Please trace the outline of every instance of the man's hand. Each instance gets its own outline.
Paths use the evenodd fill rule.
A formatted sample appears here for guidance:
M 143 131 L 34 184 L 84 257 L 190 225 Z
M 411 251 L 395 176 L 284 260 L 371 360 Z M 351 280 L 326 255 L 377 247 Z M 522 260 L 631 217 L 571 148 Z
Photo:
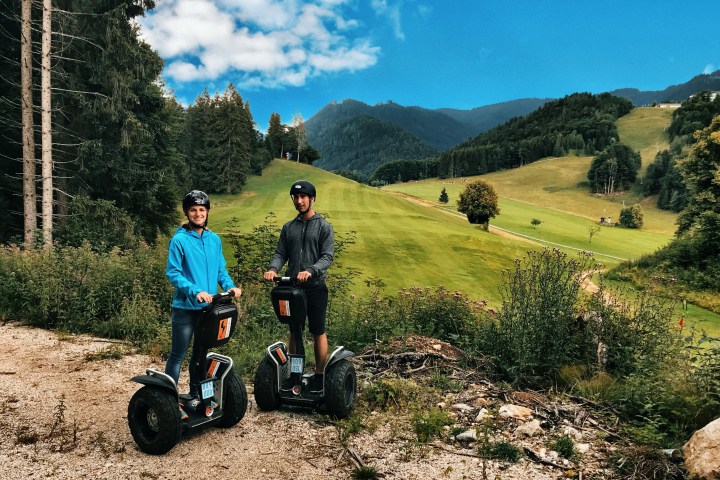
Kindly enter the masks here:
M 273 281 L 276 276 L 277 276 L 277 272 L 276 272 L 272 270 L 268 270 L 270 271 L 265 272 L 263 276 L 264 280 L 269 281 Z
M 298 273 L 297 278 L 298 282 L 305 282 L 309 280 L 312 276 L 310 272 L 306 270 Z
M 238 287 L 235 287 L 228 290 L 228 291 L 233 293 L 233 297 L 238 298 L 242 295 L 242 289 Z

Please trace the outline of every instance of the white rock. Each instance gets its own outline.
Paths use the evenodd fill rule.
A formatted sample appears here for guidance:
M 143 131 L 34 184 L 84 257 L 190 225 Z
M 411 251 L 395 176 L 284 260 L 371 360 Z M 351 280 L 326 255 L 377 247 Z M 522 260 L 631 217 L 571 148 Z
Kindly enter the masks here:
M 456 404 L 452 405 L 452 408 L 460 411 L 466 413 L 472 412 L 474 410 L 473 407 L 463 403 L 459 403 L 461 404 Z
M 563 434 L 573 438 L 576 440 L 580 440 L 582 437 L 582 433 L 573 427 L 569 426 L 565 426 L 563 430 Z
M 523 420 L 531 418 L 533 413 L 532 410 L 525 407 L 511 404 L 507 404 L 502 406 L 499 410 L 499 415 L 504 418 L 509 418 L 507 417 Z
M 492 418 L 492 416 L 486 408 L 482 408 L 479 412 L 475 419 L 475 422 L 481 422 L 485 419 L 488 418 Z
M 693 434 L 690 439 L 682 448 L 685 461 L 685 465 L 691 478 L 696 477 L 702 480 L 707 480 L 720 478 L 720 419 L 715 420 Z
M 465 430 L 467 431 L 461 433 L 455 437 L 457 441 L 466 442 L 473 442 L 477 440 L 476 430 L 475 429 L 471 429 L 469 430 Z
M 588 452 L 590 448 L 590 444 L 586 443 L 580 443 L 575 445 L 575 448 L 579 454 L 584 454 Z
M 515 429 L 514 434 L 519 437 L 532 437 L 543 434 L 543 430 L 540 425 L 540 421 L 536 419 L 529 422 L 525 423 L 521 425 Z

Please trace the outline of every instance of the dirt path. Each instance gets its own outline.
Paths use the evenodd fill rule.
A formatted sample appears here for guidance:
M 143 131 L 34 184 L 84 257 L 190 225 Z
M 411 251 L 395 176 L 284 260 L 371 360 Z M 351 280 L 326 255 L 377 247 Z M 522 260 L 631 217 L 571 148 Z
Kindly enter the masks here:
M 11 472 L 12 478 L 31 479 L 188 479 L 230 478 L 243 479 L 349 479 L 354 466 L 346 450 L 338 443 L 338 430 L 325 416 L 305 411 L 259 412 L 251 399 L 246 417 L 235 427 L 224 430 L 212 428 L 183 439 L 165 456 L 148 456 L 137 449 L 127 426 L 127 403 L 139 386 L 128 379 L 150 366 L 163 367 L 145 355 L 126 355 L 119 359 L 88 360 L 88 355 L 99 354 L 116 345 L 92 337 L 60 335 L 54 332 L 10 324 L 0 325 L 0 439 L 0 471 Z M 431 478 L 461 479 L 478 477 L 479 462 L 470 448 L 464 454 L 430 447 L 408 448 L 413 442 L 408 436 L 389 427 L 351 436 L 349 445 L 386 478 L 404 479 Z M 557 478 L 558 470 L 524 463 L 503 468 L 501 478 L 538 479 Z

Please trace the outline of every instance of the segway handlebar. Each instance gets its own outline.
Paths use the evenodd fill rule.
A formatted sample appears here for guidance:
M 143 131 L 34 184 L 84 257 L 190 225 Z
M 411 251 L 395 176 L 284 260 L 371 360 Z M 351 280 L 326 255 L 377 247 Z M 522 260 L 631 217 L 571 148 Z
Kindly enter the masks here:
M 227 292 L 222 292 L 214 295 L 212 296 L 212 300 L 209 304 L 209 305 L 213 305 L 222 301 L 226 299 L 230 299 L 230 298 L 235 296 L 235 295 L 233 291 L 225 291 Z
M 213 295 L 212 299 L 213 301 L 214 302 L 220 299 L 228 297 L 234 297 L 235 295 L 234 291 L 225 291 L 227 292 L 223 292 Z
M 275 276 L 272 281 L 280 285 L 287 286 L 294 286 L 298 283 L 297 278 L 298 277 L 280 276 Z

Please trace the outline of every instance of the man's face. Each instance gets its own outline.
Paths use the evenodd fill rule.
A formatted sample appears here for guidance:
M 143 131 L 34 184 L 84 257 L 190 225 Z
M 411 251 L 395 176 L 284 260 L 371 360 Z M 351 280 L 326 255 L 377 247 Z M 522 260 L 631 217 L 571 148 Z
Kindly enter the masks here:
M 312 202 L 313 198 L 308 196 L 308 195 L 303 193 L 293 194 L 293 202 L 295 207 L 298 212 L 307 212 L 310 208 L 312 206 Z
M 207 207 L 200 205 L 195 205 L 188 208 L 186 214 L 189 220 L 193 225 L 198 226 L 204 226 L 207 219 Z

